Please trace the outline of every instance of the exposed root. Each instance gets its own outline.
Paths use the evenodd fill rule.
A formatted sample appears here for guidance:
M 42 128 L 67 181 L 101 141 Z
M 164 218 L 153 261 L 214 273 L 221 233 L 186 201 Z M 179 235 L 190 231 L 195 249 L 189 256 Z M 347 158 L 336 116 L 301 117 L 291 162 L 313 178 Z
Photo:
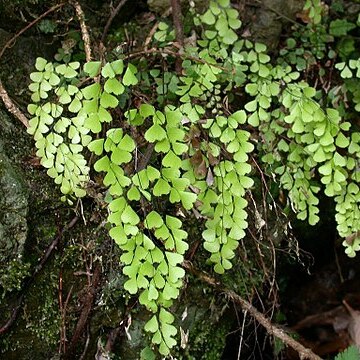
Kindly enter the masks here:
M 272 324 L 270 320 L 263 314 L 256 309 L 253 305 L 231 290 L 223 287 L 219 282 L 207 274 L 198 270 L 194 269 L 190 262 L 183 262 L 183 267 L 188 270 L 200 279 L 213 287 L 220 292 L 225 295 L 236 303 L 240 305 L 243 311 L 247 312 L 263 326 L 269 334 L 274 336 L 279 339 L 285 344 L 298 352 L 300 359 L 321 360 L 322 358 L 315 354 L 312 350 L 305 347 L 286 333 L 283 329 L 276 325 Z

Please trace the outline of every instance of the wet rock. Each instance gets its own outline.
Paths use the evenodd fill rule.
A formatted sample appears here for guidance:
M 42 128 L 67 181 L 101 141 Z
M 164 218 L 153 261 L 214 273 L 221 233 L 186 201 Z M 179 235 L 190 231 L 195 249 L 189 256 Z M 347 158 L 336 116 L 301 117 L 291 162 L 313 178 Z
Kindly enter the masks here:
M 284 26 L 291 26 L 290 19 L 295 20 L 296 13 L 298 13 L 304 7 L 304 1 L 295 1 L 293 0 L 285 2 L 281 0 L 266 0 L 259 2 L 259 8 L 256 12 L 255 16 L 256 20 L 252 22 L 250 26 L 251 30 L 250 31 L 253 38 L 257 41 L 266 44 L 271 51 L 277 48 L 281 33 Z
M 11 259 L 17 258 L 21 258 L 24 250 L 24 246 L 27 236 L 27 225 L 26 218 L 28 211 L 28 196 L 27 187 L 23 179 L 23 176 L 20 170 L 8 157 L 5 152 L 6 143 L 0 137 L 0 257 L 2 266 Z M 3 114 L 0 111 L 0 123 L 6 124 Z M 6 136 L 7 132 L 2 130 L 2 136 Z

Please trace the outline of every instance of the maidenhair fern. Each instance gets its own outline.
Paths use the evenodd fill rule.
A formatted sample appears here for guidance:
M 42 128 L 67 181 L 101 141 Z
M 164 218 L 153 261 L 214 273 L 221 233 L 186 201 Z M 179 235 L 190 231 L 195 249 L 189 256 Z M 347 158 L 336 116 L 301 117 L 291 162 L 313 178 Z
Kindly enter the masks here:
M 316 89 L 300 79 L 300 73 L 284 61 L 277 65 L 272 63 L 265 45 L 238 38 L 237 31 L 241 26 L 237 10 L 231 7 L 229 0 L 210 1 L 208 10 L 202 16 L 193 11 L 194 27 L 198 34 L 197 44 L 190 44 L 183 49 L 182 73 L 163 71 L 143 59 L 141 72 L 136 62 L 130 63 L 124 58 L 103 64 L 99 61 L 88 62 L 83 67 L 77 62 L 54 64 L 41 58 L 37 59 L 30 86 L 32 103 L 27 107 L 31 116 L 29 133 L 33 135 L 41 162 L 69 202 L 86 195 L 86 185 L 89 180 L 89 151 L 96 160 L 92 168 L 103 176 L 103 184 L 107 189 L 110 235 L 122 251 L 123 272 L 128 278 L 123 287 L 131 294 L 139 296 L 139 302 L 151 312 L 144 329 L 151 334 L 152 343 L 162 355 L 168 355 L 175 344 L 177 331 L 170 308 L 179 296 L 185 274 L 181 265 L 188 247 L 185 219 L 196 213 L 204 244 L 215 272 L 221 274 L 232 267 L 239 241 L 247 235 L 247 193 L 253 186 L 253 156 L 288 195 L 289 203 L 299 219 L 307 220 L 312 226 L 319 221 L 319 199 L 321 190 L 335 201 L 338 231 L 350 256 L 360 249 L 360 240 L 356 234 L 360 231 L 359 180 L 360 133 L 352 131 L 351 124 L 343 119 L 337 108 L 326 106 L 319 100 Z M 174 39 L 174 30 L 162 22 L 154 36 L 154 44 L 160 46 L 153 55 L 171 57 L 171 52 L 160 50 Z M 344 79 L 359 77 L 360 60 L 336 65 Z M 306 5 L 315 24 L 322 19 L 319 1 L 307 1 Z M 133 93 L 142 89 L 153 101 L 134 102 Z M 353 89 L 355 109 L 359 111 L 360 97 Z

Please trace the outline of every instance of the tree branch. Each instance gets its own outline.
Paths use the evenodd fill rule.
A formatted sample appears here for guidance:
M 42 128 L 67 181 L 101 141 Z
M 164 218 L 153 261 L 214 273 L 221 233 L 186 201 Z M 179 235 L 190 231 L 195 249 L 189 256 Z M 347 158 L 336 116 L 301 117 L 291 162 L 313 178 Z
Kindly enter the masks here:
M 288 346 L 297 351 L 301 359 L 318 360 L 322 360 L 322 358 L 315 354 L 312 350 L 307 348 L 291 337 L 281 328 L 275 325 L 251 304 L 233 291 L 229 289 L 222 287 L 220 282 L 205 273 L 194 268 L 190 262 L 186 261 L 181 265 L 204 282 L 210 285 L 220 292 L 226 295 L 236 303 L 240 305 L 243 310 L 249 312 L 253 318 L 255 318 L 266 330 L 270 334 L 276 337 Z
M 24 126 L 28 128 L 29 126 L 28 120 L 22 112 L 14 103 L 9 96 L 2 83 L 0 79 L 0 97 L 4 103 L 7 110 L 23 123 Z M 7 42 L 3 47 L 0 52 L 0 60 L 8 47 L 9 48 L 14 45 L 16 39 L 26 31 L 33 26 L 39 21 L 45 17 L 52 12 L 53 12 L 65 5 L 65 3 L 61 3 L 52 7 L 30 23 L 22 29 L 9 40 Z
M 98 288 L 101 277 L 101 265 L 97 261 L 94 271 L 91 284 L 87 287 L 87 291 L 82 300 L 83 302 L 83 307 L 74 331 L 69 347 L 67 351 L 63 356 L 64 360 L 70 359 L 74 359 L 75 354 L 76 350 L 76 346 L 84 330 L 89 317 Z
M 101 44 L 104 44 L 106 37 L 108 31 L 113 20 L 120 10 L 125 4 L 128 0 L 120 0 L 119 3 L 116 8 L 112 11 L 110 16 L 104 28 L 104 30 L 101 39 Z
M 72 5 L 74 6 L 80 25 L 82 36 L 82 37 L 84 44 L 84 48 L 86 59 L 87 62 L 91 61 L 92 57 L 91 52 L 91 45 L 89 33 L 87 27 L 85 23 L 85 16 L 80 4 L 76 1 L 72 1 Z
M 0 81 L 0 97 L 4 103 L 7 110 L 23 123 L 23 125 L 27 128 L 29 127 L 29 123 L 27 118 L 22 112 L 14 103 L 9 96 L 7 92 L 3 86 L 1 80 Z
M 0 58 L 2 57 L 6 49 L 11 47 L 13 45 L 17 38 L 34 25 L 39 21 L 45 17 L 52 12 L 53 12 L 65 5 L 67 3 L 61 3 L 52 7 L 34 20 L 12 37 L 4 46 L 1 50 L 0 53 Z
M 173 24 L 174 24 L 176 41 L 178 44 L 180 49 L 180 53 L 184 52 L 183 51 L 184 43 L 184 36 L 183 27 L 182 16 L 180 0 L 170 0 L 172 10 Z M 177 57 L 175 63 L 176 72 L 180 75 L 181 75 L 182 71 L 182 59 L 179 57 Z

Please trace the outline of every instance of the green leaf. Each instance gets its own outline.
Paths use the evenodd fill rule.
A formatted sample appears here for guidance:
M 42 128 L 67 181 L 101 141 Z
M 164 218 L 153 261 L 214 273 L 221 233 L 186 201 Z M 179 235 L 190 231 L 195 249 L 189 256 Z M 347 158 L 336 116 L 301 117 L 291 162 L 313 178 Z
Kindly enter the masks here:
M 201 21 L 206 24 L 209 25 L 214 25 L 216 20 L 213 14 L 209 8 L 201 17 Z
M 115 78 L 116 75 L 115 72 L 112 67 L 110 63 L 107 63 L 102 69 L 101 73 L 103 77 L 108 78 Z
M 244 106 L 247 111 L 252 112 L 256 111 L 257 107 L 257 100 L 254 100 L 249 102 Z
M 337 135 L 335 143 L 336 145 L 337 146 L 341 148 L 347 148 L 349 146 L 350 142 L 348 138 L 341 132 L 340 131 L 338 135 Z
M 124 283 L 124 289 L 128 291 L 129 293 L 133 295 L 137 293 L 138 289 L 136 278 L 131 278 L 133 279 L 130 279 Z
M 331 35 L 338 36 L 343 36 L 348 35 L 346 34 L 357 26 L 355 24 L 350 22 L 345 19 L 337 19 L 330 22 L 329 32 Z
M 96 139 L 89 143 L 88 146 L 89 150 L 93 152 L 97 155 L 100 156 L 103 152 L 104 139 Z
M 153 194 L 156 196 L 161 196 L 170 192 L 171 188 L 168 182 L 161 178 L 156 182 L 156 183 L 153 189 Z
M 164 224 L 163 220 L 159 214 L 159 213 L 155 211 L 151 211 L 146 217 L 144 223 L 145 226 L 149 229 L 155 228 L 159 228 Z
M 139 111 L 141 116 L 145 118 L 150 117 L 148 116 L 153 116 L 155 114 L 155 110 L 154 106 L 153 106 L 149 104 L 143 103 L 145 104 L 141 104 L 140 107 Z
M 231 115 L 229 119 L 234 119 L 240 124 L 245 124 L 246 122 L 247 117 L 245 111 L 243 110 L 239 110 Z
M 193 193 L 185 191 L 179 191 L 180 196 L 183 207 L 187 210 L 188 210 L 192 209 L 193 205 L 195 202 L 197 198 L 197 195 Z
M 136 146 L 134 140 L 127 134 L 125 134 L 125 135 L 121 140 L 118 145 L 118 149 L 119 148 L 126 151 L 131 152 L 136 148 Z
M 143 349 L 140 354 L 140 360 L 154 360 L 156 359 L 155 354 L 149 347 L 147 347 Z
M 223 267 L 220 263 L 217 263 L 214 267 L 214 271 L 219 274 L 224 274 L 225 271 Z
M 152 315 L 154 316 L 146 323 L 144 327 L 145 331 L 149 332 L 154 333 L 159 329 L 159 325 L 158 322 L 157 317 L 156 315 Z
M 230 0 L 217 0 L 217 2 L 220 6 L 224 8 L 228 8 L 230 3 Z
M 360 353 L 358 348 L 354 345 L 352 345 L 342 352 L 335 357 L 335 360 L 358 360 L 360 357 Z
M 171 229 L 180 229 L 182 225 L 182 221 L 177 218 L 172 216 L 166 215 L 166 225 Z
M 352 72 L 351 71 L 347 65 L 346 65 L 343 70 L 342 70 L 340 74 L 342 78 L 352 78 L 353 76 Z
M 170 351 L 168 346 L 167 345 L 164 341 L 161 341 L 159 348 L 159 352 L 160 354 L 165 356 L 169 355 Z
M 71 103 L 70 103 L 68 107 L 69 111 L 73 112 L 74 113 L 80 112 L 78 111 L 82 108 L 82 104 L 81 102 L 78 98 L 74 98 Z
M 37 59 L 36 57 L 35 67 L 38 71 L 42 72 L 45 68 L 45 67 L 47 64 L 47 60 L 43 58 L 39 57 Z
M 103 92 L 100 99 L 100 103 L 103 108 L 115 108 L 118 104 L 119 103 L 116 97 L 106 92 Z
M 138 80 L 136 76 L 135 75 L 137 72 L 137 70 L 135 66 L 131 64 L 128 64 L 128 66 L 125 72 L 123 79 L 123 84 L 126 86 L 132 85 L 136 85 L 138 82 Z
M 237 35 L 233 30 L 229 28 L 222 34 L 223 38 L 223 42 L 226 44 L 230 45 L 237 41 L 238 37 Z
M 171 149 L 162 160 L 162 165 L 166 167 L 175 167 L 180 168 L 181 166 L 181 160 Z
M 176 299 L 177 298 L 179 294 L 179 290 L 170 283 L 168 282 L 167 281 L 163 289 L 162 294 L 163 298 L 166 300 Z
M 93 99 L 98 97 L 100 93 L 100 85 L 99 83 L 96 83 L 89 85 L 82 89 L 81 90 L 82 94 L 83 94 L 85 99 L 90 100 L 88 99 Z
M 168 139 L 166 138 L 161 141 L 156 143 L 155 147 L 155 151 L 159 153 L 160 152 L 167 153 L 170 149 L 170 143 Z
M 122 74 L 124 67 L 123 60 L 121 59 L 117 60 L 116 60 L 112 62 L 111 61 L 111 66 L 116 75 L 120 75 Z
M 100 159 L 94 164 L 94 169 L 98 172 L 104 171 L 107 172 L 109 170 L 110 166 L 110 158 L 109 160 L 108 156 L 105 156 Z
M 159 239 L 165 240 L 169 238 L 170 237 L 170 233 L 169 230 L 166 225 L 161 225 L 155 232 L 155 236 Z
M 159 178 L 160 176 L 160 172 L 155 168 L 151 166 L 148 166 L 146 169 L 146 171 L 149 181 L 153 181 Z
M 159 314 L 159 320 L 161 323 L 172 324 L 174 321 L 174 316 L 169 312 L 163 308 L 161 308 Z M 172 335 L 176 335 L 176 332 L 172 334 Z
M 182 255 L 177 253 L 165 251 L 165 255 L 168 261 L 169 265 L 174 267 L 177 265 L 182 263 L 183 259 L 184 259 Z
M 159 293 L 154 285 L 151 284 L 149 287 L 148 294 L 148 299 L 151 300 L 157 300 L 159 296 Z
M 123 85 L 115 78 L 110 78 L 105 82 L 104 87 L 105 91 L 109 93 L 112 93 L 116 95 L 121 95 L 124 91 L 125 89 Z
M 102 129 L 102 128 L 98 114 L 94 113 L 93 113 L 86 118 L 84 124 L 85 127 L 90 130 L 94 133 L 99 133 Z
M 239 19 L 235 18 L 229 18 L 228 21 L 230 27 L 235 30 L 240 28 L 242 24 L 242 23 Z
M 345 167 L 346 165 L 346 159 L 341 155 L 337 152 L 335 152 L 333 158 L 334 165 L 341 167 Z
M 134 186 L 133 186 L 128 190 L 127 195 L 128 199 L 131 201 L 139 201 L 141 197 L 141 195 L 138 189 Z
M 91 62 L 87 62 L 84 66 L 84 71 L 91 77 L 95 77 L 99 74 L 101 66 L 101 62 L 99 61 L 89 61 Z
M 153 143 L 157 141 L 160 141 L 166 138 L 167 136 L 165 130 L 158 124 L 153 124 L 145 133 L 145 138 L 148 142 Z
M 154 282 L 157 288 L 160 289 L 164 288 L 165 284 L 165 281 L 162 275 L 158 272 L 157 272 L 154 277 Z
M 114 164 L 121 165 L 121 164 L 130 162 L 132 160 L 132 156 L 128 151 L 122 150 L 118 148 L 115 148 L 112 152 L 111 156 L 111 160 Z
M 136 225 L 140 222 L 140 218 L 139 217 L 135 212 L 130 205 L 127 205 L 121 215 L 121 220 L 126 224 Z

